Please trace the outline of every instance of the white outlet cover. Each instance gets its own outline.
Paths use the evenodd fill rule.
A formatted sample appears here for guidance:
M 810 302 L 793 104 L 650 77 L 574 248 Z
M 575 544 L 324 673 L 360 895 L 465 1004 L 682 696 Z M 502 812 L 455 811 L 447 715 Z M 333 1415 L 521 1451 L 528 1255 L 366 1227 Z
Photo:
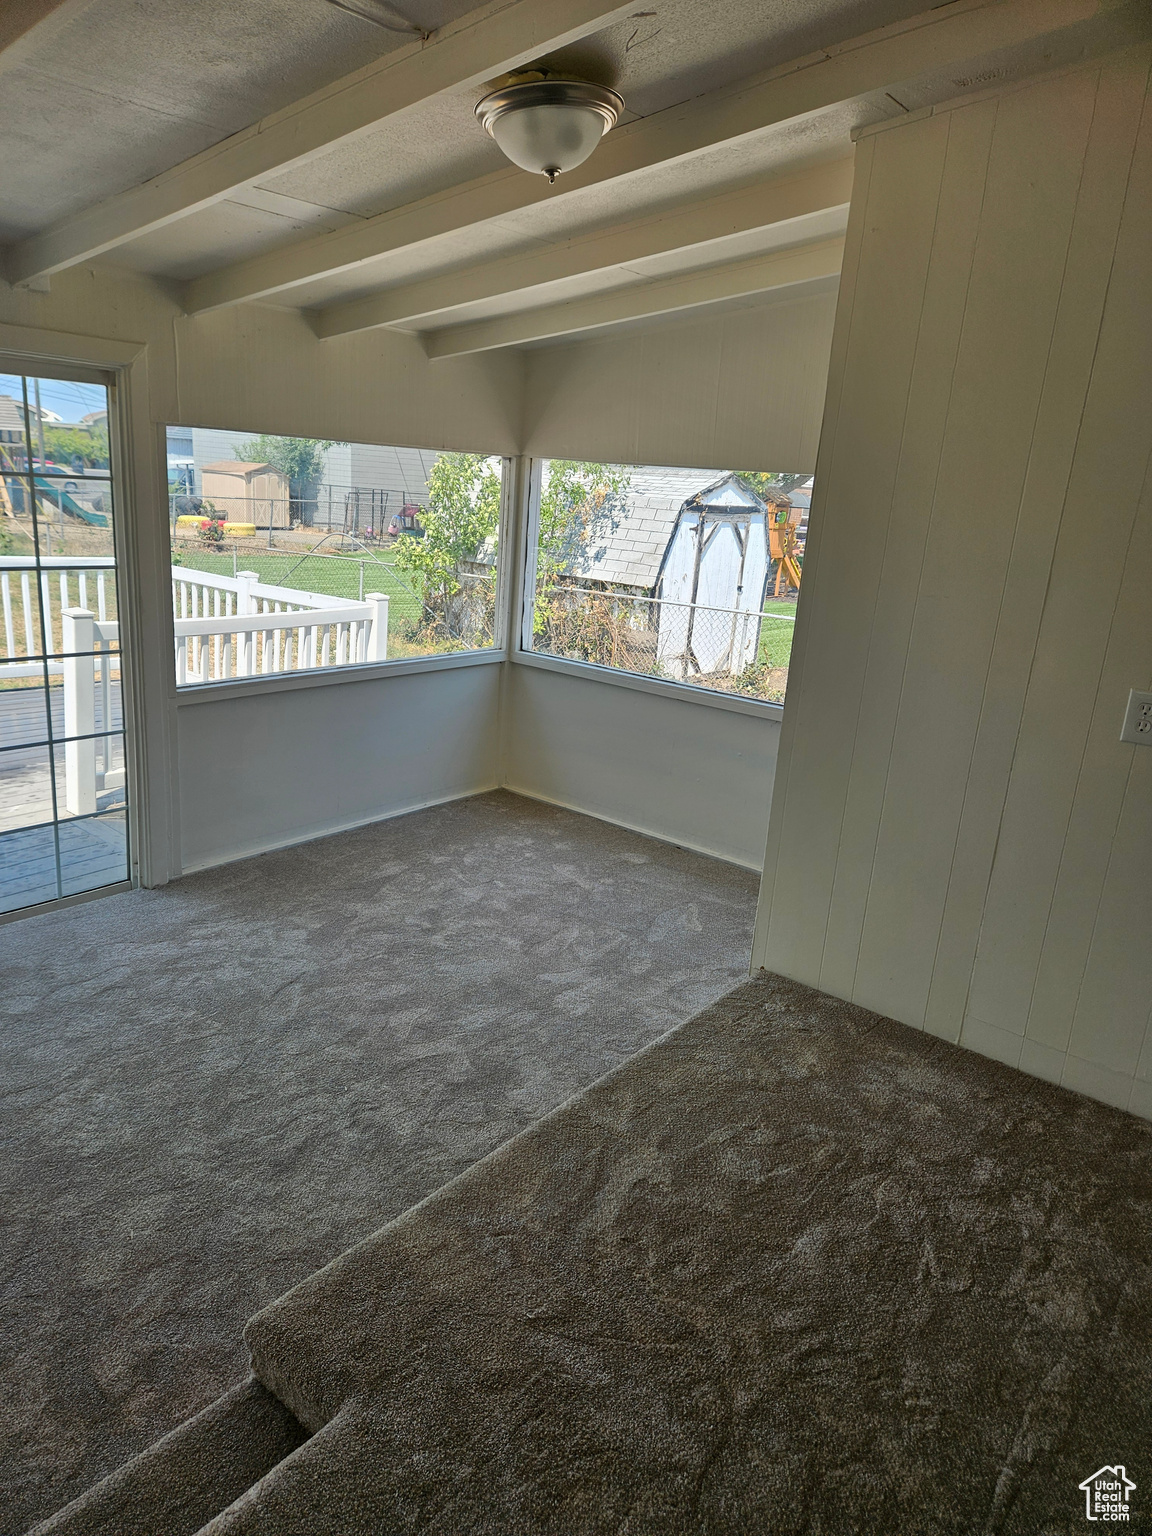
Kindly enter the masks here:
M 1133 689 L 1129 695 L 1128 703 L 1121 733 L 1121 741 L 1152 746 L 1152 692 L 1139 692 Z

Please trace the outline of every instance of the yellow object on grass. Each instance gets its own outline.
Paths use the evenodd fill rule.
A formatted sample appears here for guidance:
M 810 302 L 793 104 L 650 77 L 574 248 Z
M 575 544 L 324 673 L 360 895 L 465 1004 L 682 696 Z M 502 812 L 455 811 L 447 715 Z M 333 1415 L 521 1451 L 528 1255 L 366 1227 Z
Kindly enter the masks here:
M 243 537 L 254 536 L 256 532 L 256 524 L 226 521 L 222 524 L 224 533 L 236 537 Z M 175 522 L 177 527 L 199 528 L 210 519 L 203 515 L 180 515 Z

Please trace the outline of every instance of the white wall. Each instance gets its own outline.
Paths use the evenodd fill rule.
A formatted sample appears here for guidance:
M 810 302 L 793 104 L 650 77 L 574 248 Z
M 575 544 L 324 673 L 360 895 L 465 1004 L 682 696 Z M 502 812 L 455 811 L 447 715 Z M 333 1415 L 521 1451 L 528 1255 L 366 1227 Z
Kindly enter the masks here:
M 64 357 L 69 333 L 146 343 L 144 422 L 341 439 L 516 453 L 525 442 L 525 402 L 531 397 L 534 453 L 700 465 L 809 468 L 814 454 L 833 304 L 827 290 L 729 312 L 714 321 L 656 327 L 619 338 L 543 349 L 531 357 L 491 354 L 429 363 L 415 339 L 380 330 L 320 343 L 300 315 L 262 305 L 186 318 L 163 286 L 136 275 L 94 266 L 59 275 L 46 295 L 0 288 L 0 324 L 58 332 Z M 194 703 L 177 696 L 165 663 L 150 669 L 146 705 L 155 750 L 152 879 L 508 781 L 516 787 L 748 864 L 760 864 L 778 725 L 768 715 L 757 719 L 549 673 L 513 674 L 497 717 L 497 667 L 477 667 Z M 167 477 L 158 433 L 150 476 L 144 450 L 138 500 L 150 539 L 142 589 L 149 635 L 162 648 Z M 665 743 L 655 796 L 649 742 Z M 701 782 L 710 769 L 708 803 L 701 803 Z
M 1152 114 L 1148 110 L 1149 50 L 1143 48 L 1066 75 L 925 115 L 861 139 L 836 334 L 754 958 L 759 963 L 1113 1103 L 1152 1115 L 1152 751 L 1118 741 L 1127 690 L 1152 686 Z
M 524 450 L 538 457 L 744 469 L 810 470 L 814 467 L 836 303 L 834 288 L 827 284 L 697 318 L 539 349 L 526 354 Z M 513 664 L 505 688 L 505 773 L 508 786 L 757 869 L 761 868 L 780 726 L 778 712 L 766 710 L 754 716 Z
M 498 720 L 501 662 L 224 699 L 179 709 L 180 807 L 182 861 L 185 872 L 497 786 L 501 779 Z
M 264 306 L 186 319 L 161 285 L 113 269 L 83 268 L 53 278 L 49 294 L 0 288 L 0 346 L 18 347 L 24 327 L 59 335 L 59 357 L 76 356 L 73 335 L 143 343 L 147 349 L 133 383 L 147 398 L 135 401 L 137 503 L 144 534 L 141 600 L 145 620 L 141 659 L 151 769 L 150 878 L 156 882 L 191 868 L 438 800 L 488 789 L 499 780 L 497 710 L 499 665 L 420 673 L 195 704 L 177 696 L 163 633 L 168 602 L 166 469 L 160 425 L 170 422 L 231 429 L 511 453 L 517 448 L 522 395 L 520 361 L 513 356 L 429 362 L 415 339 L 381 331 L 321 344 L 298 315 Z
M 504 717 L 505 782 L 510 789 L 590 813 L 606 820 L 759 870 L 762 866 L 779 726 L 774 719 L 749 715 L 522 664 L 506 667 Z
M 536 457 L 583 458 L 624 463 L 811 472 L 816 456 L 836 302 L 834 285 L 824 283 L 784 296 L 713 313 L 705 318 L 651 326 L 531 351 L 526 353 L 524 451 Z

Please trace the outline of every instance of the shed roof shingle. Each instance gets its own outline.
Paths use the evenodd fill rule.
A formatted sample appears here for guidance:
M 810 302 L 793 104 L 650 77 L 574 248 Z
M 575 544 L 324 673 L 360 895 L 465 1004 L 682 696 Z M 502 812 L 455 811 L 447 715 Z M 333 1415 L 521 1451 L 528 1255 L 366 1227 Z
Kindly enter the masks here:
M 762 504 L 731 474 L 709 469 L 643 467 L 633 471 L 624 500 L 625 506 L 609 526 L 601 528 L 566 568 L 568 575 L 651 591 L 656 584 L 663 556 L 682 507 L 692 498 L 714 488 L 719 492 L 718 505 L 758 506 Z M 731 481 L 731 488 L 720 489 Z

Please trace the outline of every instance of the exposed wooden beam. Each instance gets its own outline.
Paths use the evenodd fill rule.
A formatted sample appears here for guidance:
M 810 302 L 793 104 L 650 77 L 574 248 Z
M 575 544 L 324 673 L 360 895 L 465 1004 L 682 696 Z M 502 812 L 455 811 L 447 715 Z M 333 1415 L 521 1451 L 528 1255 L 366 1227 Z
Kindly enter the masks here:
M 476 86 L 628 16 L 635 5 L 608 4 L 606 0 L 495 0 L 435 33 L 429 39 L 404 46 L 281 111 L 271 115 L 139 186 L 95 205 L 11 247 L 4 264 L 9 282 L 17 283 L 71 266 L 212 204 L 257 179 L 295 167 L 437 95 Z
M 468 304 L 707 243 L 728 236 L 784 224 L 833 209 L 846 208 L 851 196 L 853 158 L 848 157 L 786 176 L 602 230 L 538 251 L 509 257 L 395 287 L 363 299 L 330 306 L 315 312 L 311 321 L 318 336 L 328 338 L 378 326 L 401 324 Z
M 790 286 L 839 276 L 845 240 L 837 238 L 689 274 L 653 280 L 583 299 L 538 308 L 495 319 L 423 333 L 423 345 L 429 358 L 438 359 L 564 336 L 625 321 L 659 316 L 723 300 L 751 296 Z
M 190 314 L 285 292 L 323 276 L 348 271 L 379 256 L 661 164 L 698 155 L 771 126 L 810 117 L 834 105 L 935 70 L 1033 40 L 1096 16 L 1111 0 L 954 0 L 949 4 L 613 130 L 587 162 L 551 188 L 544 179 L 510 167 L 345 228 L 224 267 L 187 284 L 184 307 Z

